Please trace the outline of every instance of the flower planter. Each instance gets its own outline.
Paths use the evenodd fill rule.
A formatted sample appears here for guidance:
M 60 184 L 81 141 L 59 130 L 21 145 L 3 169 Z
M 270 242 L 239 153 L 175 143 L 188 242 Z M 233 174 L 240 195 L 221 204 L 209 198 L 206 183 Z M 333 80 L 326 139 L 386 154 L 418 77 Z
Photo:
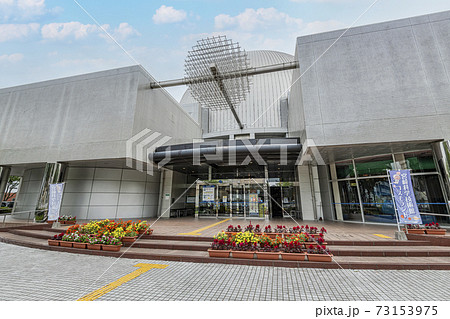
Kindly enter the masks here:
M 426 234 L 435 235 L 445 235 L 446 233 L 446 229 L 426 229 L 425 232 Z
M 61 247 L 73 247 L 73 242 L 65 241 L 61 241 L 60 244 Z
M 121 243 L 133 243 L 135 240 L 136 242 L 137 236 L 132 236 L 134 237 L 122 237 L 121 241 L 123 242 Z
M 73 244 L 73 248 L 83 249 L 87 249 L 86 248 L 87 243 L 75 242 Z
M 102 250 L 107 251 L 111 251 L 116 252 L 120 251 L 121 246 L 119 245 L 106 245 L 102 244 Z
M 208 249 L 209 257 L 227 258 L 228 258 L 230 254 L 230 250 L 218 250 Z
M 138 233 L 140 235 L 152 235 L 153 231 L 153 229 L 147 229 L 149 230 L 143 229 L 141 230 L 139 230 Z
M 75 225 L 76 223 L 76 221 L 64 221 L 64 224 L 69 225 Z
M 48 242 L 49 246 L 59 246 L 60 244 L 60 240 L 58 240 L 48 239 Z
M 281 256 L 283 260 L 290 261 L 304 261 L 306 256 L 306 253 L 281 253 Z
M 257 259 L 268 260 L 279 260 L 280 256 L 280 253 L 278 252 L 256 252 Z
M 425 233 L 425 229 L 408 229 L 407 232 L 413 234 L 423 234 Z
M 254 251 L 232 251 L 231 253 L 233 258 L 248 259 L 253 259 L 254 257 Z
M 52 225 L 54 222 L 55 221 L 47 221 L 48 224 Z
M 311 254 L 307 253 L 306 256 L 307 254 L 308 261 L 323 262 L 331 262 L 332 260 L 333 255 L 331 253 L 330 255 L 326 254 Z
M 101 250 L 102 246 L 101 244 L 87 244 L 87 249 L 90 250 Z

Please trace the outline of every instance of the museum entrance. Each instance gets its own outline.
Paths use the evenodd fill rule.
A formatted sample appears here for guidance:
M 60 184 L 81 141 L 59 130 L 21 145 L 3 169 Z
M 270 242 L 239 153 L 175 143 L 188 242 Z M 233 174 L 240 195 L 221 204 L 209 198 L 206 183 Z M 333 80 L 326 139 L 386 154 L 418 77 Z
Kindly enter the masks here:
M 197 181 L 195 201 L 196 209 L 195 209 L 197 217 L 234 218 L 270 218 L 289 217 L 296 209 L 297 205 L 296 194 L 297 183 L 290 183 L 268 182 L 264 179 L 252 179 L 239 179 L 219 180 Z

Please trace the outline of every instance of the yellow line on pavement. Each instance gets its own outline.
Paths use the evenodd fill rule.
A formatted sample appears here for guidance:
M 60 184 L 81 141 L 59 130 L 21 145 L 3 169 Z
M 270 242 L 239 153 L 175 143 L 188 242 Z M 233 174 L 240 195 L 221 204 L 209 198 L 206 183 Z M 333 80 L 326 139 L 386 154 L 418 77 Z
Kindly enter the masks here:
M 374 234 L 374 235 L 379 237 L 382 238 L 388 238 L 386 239 L 393 238 L 382 234 Z
M 152 264 L 140 263 L 133 266 L 139 268 L 131 273 L 122 277 L 115 281 L 103 287 L 88 294 L 77 300 L 78 301 L 92 301 L 115 289 L 121 285 L 137 277 L 151 269 L 157 268 L 158 269 L 163 269 L 169 266 L 168 265 L 156 264 Z
M 225 222 L 230 220 L 230 218 L 226 219 L 208 226 L 204 227 L 200 229 L 198 229 L 188 233 L 180 233 L 177 235 L 191 235 L 195 236 L 197 235 L 201 235 L 201 231 L 208 229 Z

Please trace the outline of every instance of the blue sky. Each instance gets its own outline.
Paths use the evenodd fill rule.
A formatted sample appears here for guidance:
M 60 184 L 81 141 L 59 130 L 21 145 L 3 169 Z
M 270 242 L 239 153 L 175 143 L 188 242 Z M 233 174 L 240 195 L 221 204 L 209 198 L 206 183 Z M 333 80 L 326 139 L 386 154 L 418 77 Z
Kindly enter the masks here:
M 120 0 L 0 0 L 0 88 L 131 65 L 140 63 L 158 80 L 181 78 L 184 74 L 184 59 L 196 41 L 204 37 L 222 34 L 238 42 L 246 50 L 269 49 L 294 54 L 295 37 L 302 35 L 347 28 L 376 0 L 227 0 L 185 0 L 163 1 Z M 355 25 L 362 25 L 436 12 L 450 10 L 450 0 L 379 0 Z M 185 87 L 168 90 L 179 100 Z M 127 54 L 105 34 L 102 28 L 111 34 L 118 43 L 126 50 Z M 103 27 L 101 27 L 79 7 L 76 1 Z

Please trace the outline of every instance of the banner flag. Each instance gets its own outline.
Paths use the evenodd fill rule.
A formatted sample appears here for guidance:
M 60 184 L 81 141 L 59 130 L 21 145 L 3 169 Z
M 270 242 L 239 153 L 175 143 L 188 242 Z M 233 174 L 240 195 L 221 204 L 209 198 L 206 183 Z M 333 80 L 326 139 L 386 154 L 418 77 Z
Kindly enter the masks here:
M 401 224 L 422 224 L 422 220 L 418 209 L 411 181 L 410 170 L 390 170 L 389 173 L 395 202 L 400 225 Z
M 58 184 L 50 184 L 49 197 L 48 222 L 49 221 L 56 221 L 59 219 L 60 209 L 62 198 L 64 186 L 64 183 L 60 183 Z

